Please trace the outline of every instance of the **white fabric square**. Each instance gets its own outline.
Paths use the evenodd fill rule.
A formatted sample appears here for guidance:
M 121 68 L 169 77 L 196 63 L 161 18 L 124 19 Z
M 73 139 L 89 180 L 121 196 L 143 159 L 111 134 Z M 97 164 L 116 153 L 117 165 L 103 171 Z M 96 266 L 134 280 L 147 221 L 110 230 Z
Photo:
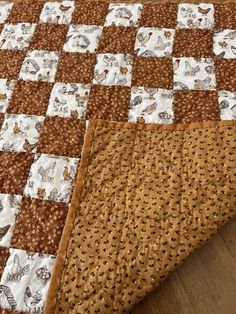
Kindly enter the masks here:
M 47 111 L 47 115 L 50 116 L 71 117 L 76 115 L 78 119 L 84 119 L 85 117 L 87 105 L 90 89 L 90 85 L 86 85 L 74 83 L 55 83 L 51 92 L 49 103 Z
M 214 24 L 214 5 L 212 4 L 205 3 L 195 4 L 191 4 L 183 3 L 178 5 L 177 23 L 177 27 L 180 28 L 194 28 L 209 29 L 213 28 Z
M 129 122 L 136 122 L 138 121 L 148 123 L 154 123 L 167 124 L 173 122 L 173 111 L 172 107 L 173 99 L 173 91 L 171 90 L 153 88 L 137 87 L 133 87 L 131 93 L 131 99 L 129 111 Z
M 19 78 L 25 80 L 38 81 L 49 82 L 53 82 L 56 73 L 59 55 L 59 53 L 57 52 L 51 52 L 43 50 L 33 50 L 35 51 L 30 51 L 28 52 L 22 65 Z
M 44 305 L 55 260 L 55 256 L 38 253 L 32 253 L 17 249 L 10 249 L 10 256 L 8 259 L 1 278 L 0 285 L 0 306 L 5 309 L 21 311 L 25 311 L 33 313 L 43 313 L 43 309 Z
M 220 114 L 221 120 L 236 120 L 236 92 L 223 91 L 219 91 L 218 94 L 218 99 L 220 111 Z
M 0 111 L 1 113 L 5 113 L 10 99 L 13 92 L 13 91 L 16 81 L 12 80 L 4 79 L 0 79 Z
M 98 46 L 99 39 L 102 31 L 102 26 L 90 25 L 70 25 L 67 35 L 63 50 L 69 52 L 94 53 L 96 50 Z
M 5 22 L 7 18 L 10 13 L 11 9 L 13 5 L 13 3 L 6 2 L 2 1 L 0 1 L 0 23 L 4 23 Z
M 36 146 L 38 141 L 41 125 L 45 117 L 39 116 L 32 116 L 20 114 L 5 114 L 5 118 L 0 132 L 0 151 L 30 152 L 34 152 L 36 150 Z
M 220 56 L 224 58 L 236 58 L 236 30 L 226 29 L 224 30 L 219 30 L 214 33 L 213 42 L 213 51 L 216 56 Z
M 77 164 L 78 164 L 78 158 L 73 158 L 54 156 L 50 156 L 46 154 L 36 154 L 35 159 L 31 167 L 29 175 L 26 186 L 24 192 L 25 195 L 30 196 L 34 198 L 40 198 L 46 200 L 52 200 L 66 203 L 69 201 L 72 185 L 75 177 Z
M 183 57 L 184 58 L 173 58 L 174 78 L 174 89 L 177 90 L 187 89 L 204 90 L 214 90 L 216 87 L 216 82 L 215 77 L 213 60 L 210 58 L 204 58 L 196 59 L 192 57 L 187 58 Z
M 94 72 L 94 76 L 93 83 L 101 85 L 113 85 L 130 86 L 131 84 L 132 57 L 131 55 L 117 54 L 112 54 L 108 53 L 106 54 L 98 54 Z
M 163 29 L 151 28 L 141 27 L 138 31 L 136 38 L 135 47 L 135 52 L 138 56 L 157 57 L 162 57 L 172 55 L 173 43 L 175 31 L 174 29 L 167 29 L 161 28 Z
M 117 26 L 138 26 L 139 21 L 141 14 L 142 4 L 134 4 L 118 3 L 112 4 L 112 2 L 109 6 L 108 13 L 106 17 L 105 24 L 103 25 L 108 26 L 114 25 Z
M 72 14 L 75 8 L 74 1 L 66 0 L 65 1 L 57 2 L 47 2 L 45 3 L 40 16 L 40 22 L 47 23 L 65 24 L 69 24 L 71 22 Z
M 18 195 L 6 194 L 0 194 L 0 246 L 8 247 L 10 243 L 15 223 L 16 217 L 16 216 L 19 210 L 22 197 L 22 196 Z
M 33 34 L 36 26 L 36 24 L 24 23 L 20 23 L 16 24 L 5 24 L 1 34 L 0 37 L 0 48 L 3 49 L 10 49 L 23 50 L 27 48 L 28 47 Z

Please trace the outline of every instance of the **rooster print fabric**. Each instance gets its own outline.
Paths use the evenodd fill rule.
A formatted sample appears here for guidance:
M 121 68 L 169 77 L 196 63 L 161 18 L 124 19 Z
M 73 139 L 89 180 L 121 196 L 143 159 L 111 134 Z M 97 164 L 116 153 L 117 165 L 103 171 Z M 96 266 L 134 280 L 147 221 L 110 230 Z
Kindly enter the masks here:
M 70 0 L 13 2 L 0 0 L 0 253 L 0 279 L 0 307 L 13 311 L 37 313 L 42 313 L 50 276 L 44 283 L 37 278 L 36 269 L 41 268 L 44 275 L 51 275 L 56 254 L 68 211 L 80 161 L 87 121 L 91 119 L 97 119 L 144 124 L 159 124 L 188 123 L 212 120 L 236 120 L 236 4 L 192 3 L 120 3 Z M 17 271 L 8 277 L 17 263 L 22 275 L 20 282 L 8 279 L 17 277 Z M 41 254 L 51 255 L 42 260 Z

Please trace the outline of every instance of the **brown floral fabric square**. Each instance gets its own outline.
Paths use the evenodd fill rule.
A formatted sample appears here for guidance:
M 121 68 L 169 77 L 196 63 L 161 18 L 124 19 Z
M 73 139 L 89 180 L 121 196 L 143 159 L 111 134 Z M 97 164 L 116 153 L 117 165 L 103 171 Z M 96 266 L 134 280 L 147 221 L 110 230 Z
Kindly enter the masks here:
M 20 1 L 19 3 L 15 2 L 9 15 L 7 19 L 8 24 L 9 23 L 37 23 L 39 20 L 40 14 L 43 7 L 43 4 L 39 2 L 35 1 L 35 2 L 25 0 L 27 1 Z
M 123 26 L 117 27 L 112 26 L 108 27 L 104 27 L 102 33 L 99 43 L 98 50 L 99 53 L 133 53 L 137 29 L 133 27 L 121 27 Z
M 216 59 L 215 62 L 215 67 L 216 79 L 217 89 L 220 90 L 236 91 L 236 59 Z
M 64 44 L 68 28 L 68 26 L 66 25 L 51 24 L 47 23 L 49 24 L 38 24 L 36 28 L 32 39 L 29 48 L 31 50 L 45 50 L 58 51 L 62 49 Z
M 1 129 L 4 118 L 4 114 L 2 113 L 0 113 L 0 129 Z
M 29 153 L 19 152 L 0 152 L 0 193 L 12 194 L 16 194 L 18 195 L 23 193 L 24 186 L 25 186 L 29 171 L 31 165 L 33 161 L 33 155 Z
M 58 70 L 57 69 L 56 81 L 63 82 L 82 83 L 87 84 L 91 83 L 93 77 L 93 73 L 96 60 L 96 58 L 95 54 L 73 53 L 69 53 L 65 52 L 63 53 L 62 53 L 59 59 Z
M 8 258 L 10 255 L 9 249 L 5 247 L 1 247 L 0 245 L 0 279 L 4 269 L 4 267 Z
M 25 56 L 25 53 L 21 51 L 7 50 L 0 50 L 0 78 L 15 79 L 17 79 L 21 66 L 22 63 Z
M 94 2 L 78 2 L 72 17 L 72 24 L 77 24 L 98 25 L 103 25 L 105 20 L 105 18 L 108 12 L 108 8 L 109 4 L 107 3 L 99 3 L 92 1 Z
M 176 26 L 177 16 L 178 6 L 177 4 L 167 3 L 158 3 L 158 6 L 154 3 L 145 3 L 142 9 L 140 24 L 141 26 L 148 27 L 170 28 L 175 28 Z
M 230 3 L 226 3 L 224 4 L 215 4 L 215 27 L 219 29 L 236 29 L 236 5 L 235 3 L 229 4 Z
M 195 29 L 177 29 L 175 35 L 173 49 L 173 56 L 180 57 L 209 57 L 213 56 L 213 32 L 209 30 Z
M 128 121 L 128 113 L 130 94 L 131 91 L 129 87 L 113 86 L 98 86 L 94 85 L 91 89 L 88 103 L 86 119 L 102 119 L 116 121 Z
M 40 252 L 50 254 L 56 254 L 57 249 L 60 239 L 68 209 L 68 205 L 63 203 L 34 199 L 27 197 L 23 197 L 20 210 L 16 222 L 11 243 L 11 247 L 22 249 L 34 252 Z
M 45 115 L 47 109 L 50 93 L 52 87 L 52 83 L 44 82 L 35 82 L 18 80 L 16 85 L 14 89 L 13 94 L 10 100 L 10 102 L 7 108 L 7 113 L 16 113 L 32 115 Z
M 4 27 L 4 26 L 5 25 L 0 23 L 0 33 L 1 33 Z
M 132 77 L 132 86 L 144 86 L 156 88 L 173 88 L 173 67 L 171 58 L 163 58 L 141 57 L 135 57 L 133 62 Z
M 74 157 L 79 157 L 81 153 L 82 148 L 85 125 L 84 121 L 79 120 L 71 118 L 51 117 L 46 117 L 41 131 L 37 149 L 38 152 L 57 155 L 61 156 Z
M 218 102 L 217 92 L 213 91 L 206 91 L 190 90 L 188 91 L 176 91 L 174 94 L 173 109 L 174 107 L 174 123 L 188 123 L 200 121 L 215 120 L 220 120 L 220 114 Z

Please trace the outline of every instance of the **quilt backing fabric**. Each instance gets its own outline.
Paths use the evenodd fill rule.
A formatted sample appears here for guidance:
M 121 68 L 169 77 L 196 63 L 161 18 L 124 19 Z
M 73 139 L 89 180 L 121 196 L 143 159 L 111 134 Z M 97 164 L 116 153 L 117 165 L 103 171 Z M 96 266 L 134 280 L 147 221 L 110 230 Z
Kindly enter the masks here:
M 188 125 L 165 125 L 117 123 L 100 120 L 90 122 L 85 141 L 81 163 L 69 213 L 60 245 L 56 264 L 49 292 L 45 313 L 124 313 L 151 291 L 192 252 L 212 236 L 219 228 L 236 215 L 236 172 L 235 167 L 236 149 L 236 122 L 218 122 L 195 123 Z
M 236 4 L 190 3 L 121 3 L 65 1 L 24 1 L 10 2 L 0 1 L 0 307 L 9 313 L 16 311 L 42 313 L 59 243 L 66 218 L 80 158 L 86 126 L 85 120 L 100 119 L 122 122 L 137 122 L 141 124 L 159 124 L 188 123 L 209 120 L 233 120 L 236 116 Z

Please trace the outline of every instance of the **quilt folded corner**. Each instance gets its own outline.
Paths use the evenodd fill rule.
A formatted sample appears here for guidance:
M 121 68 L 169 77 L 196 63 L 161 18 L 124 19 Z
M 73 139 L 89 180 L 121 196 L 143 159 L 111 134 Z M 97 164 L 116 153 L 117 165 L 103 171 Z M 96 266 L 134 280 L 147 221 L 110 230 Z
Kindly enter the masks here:
M 98 120 L 91 120 L 88 127 L 78 176 L 69 212 L 61 240 L 44 313 L 104 313 L 125 312 L 152 290 L 192 252 L 206 241 L 229 220 L 236 216 L 235 197 L 235 174 L 234 167 L 235 159 L 236 121 L 211 121 L 180 125 L 163 125 L 120 123 Z

